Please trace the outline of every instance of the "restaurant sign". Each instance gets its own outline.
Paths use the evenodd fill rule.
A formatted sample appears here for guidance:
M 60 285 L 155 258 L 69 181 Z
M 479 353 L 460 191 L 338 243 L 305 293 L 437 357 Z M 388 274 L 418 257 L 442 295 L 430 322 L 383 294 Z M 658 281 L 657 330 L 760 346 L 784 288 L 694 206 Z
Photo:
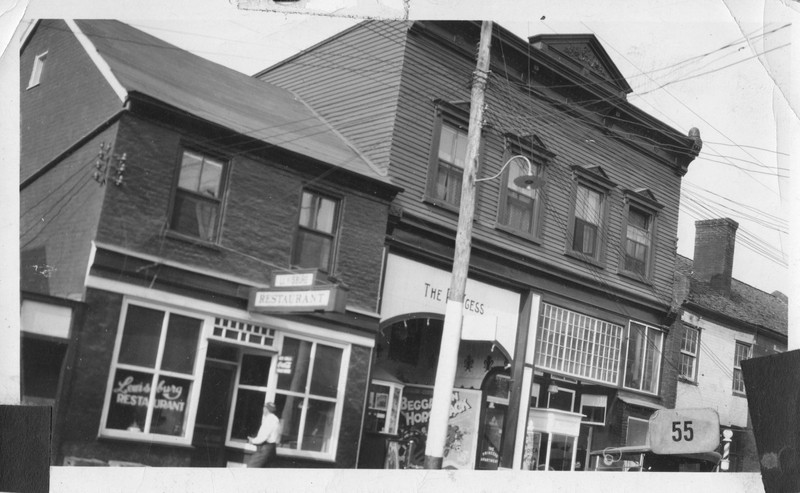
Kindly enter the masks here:
M 297 289 L 255 288 L 251 290 L 248 307 L 248 311 L 264 313 L 280 313 L 326 311 L 344 312 L 347 299 L 347 289 L 337 285 L 323 285 Z

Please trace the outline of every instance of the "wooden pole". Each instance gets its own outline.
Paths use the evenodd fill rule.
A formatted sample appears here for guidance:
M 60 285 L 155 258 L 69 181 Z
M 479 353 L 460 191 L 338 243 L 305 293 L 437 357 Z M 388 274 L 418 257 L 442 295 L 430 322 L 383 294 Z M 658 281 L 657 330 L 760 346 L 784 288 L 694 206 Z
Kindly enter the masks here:
M 441 469 L 447 432 L 451 397 L 458 363 L 457 359 L 461 336 L 461 329 L 463 318 L 463 304 L 470 259 L 472 229 L 475 201 L 475 186 L 483 116 L 484 94 L 489 68 L 492 21 L 482 21 L 477 65 L 472 86 L 467 152 L 463 180 L 451 283 L 446 306 L 444 325 L 431 408 L 425 454 L 425 469 Z

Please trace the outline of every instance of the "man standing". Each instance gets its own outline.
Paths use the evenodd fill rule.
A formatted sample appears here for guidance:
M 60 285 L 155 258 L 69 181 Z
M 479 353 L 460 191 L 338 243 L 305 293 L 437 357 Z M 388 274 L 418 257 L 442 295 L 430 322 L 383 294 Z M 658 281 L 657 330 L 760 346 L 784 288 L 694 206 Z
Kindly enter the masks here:
M 276 455 L 276 447 L 280 437 L 281 428 L 279 419 L 275 414 L 276 409 L 274 404 L 270 402 L 264 404 L 261 426 L 256 436 L 252 437 L 248 436 L 248 443 L 256 445 L 256 452 L 249 458 L 247 468 L 259 468 L 270 467 L 269 463 L 273 462 Z

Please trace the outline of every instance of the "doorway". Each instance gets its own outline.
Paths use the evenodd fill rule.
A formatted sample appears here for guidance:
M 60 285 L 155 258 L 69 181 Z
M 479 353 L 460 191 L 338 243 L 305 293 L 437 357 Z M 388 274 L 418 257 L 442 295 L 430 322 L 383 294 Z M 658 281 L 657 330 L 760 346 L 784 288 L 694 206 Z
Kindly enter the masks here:
M 511 385 L 510 374 L 501 368 L 495 368 L 488 373 L 483 382 L 482 389 L 481 417 L 479 431 L 478 453 L 476 459 L 476 469 L 491 470 L 497 469 L 501 463 L 501 454 L 504 436 L 504 423 L 508 408 Z
M 216 360 L 206 359 L 195 424 L 192 444 L 195 449 L 193 453 L 191 465 L 198 467 L 225 467 L 226 463 L 225 452 L 225 444 L 228 421 L 230 413 L 230 405 L 237 365 Z

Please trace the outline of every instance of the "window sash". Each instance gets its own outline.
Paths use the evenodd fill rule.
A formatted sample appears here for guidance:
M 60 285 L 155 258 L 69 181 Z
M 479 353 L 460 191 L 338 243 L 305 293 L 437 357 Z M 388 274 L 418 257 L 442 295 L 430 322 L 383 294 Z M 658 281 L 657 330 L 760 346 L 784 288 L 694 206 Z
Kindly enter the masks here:
M 617 385 L 618 381 L 623 327 L 545 303 L 543 303 L 542 321 L 538 336 L 538 367 L 581 378 Z
M 501 224 L 529 235 L 535 235 L 537 226 L 540 190 L 526 188 L 517 186 L 514 181 L 517 177 L 527 174 L 527 170 L 518 165 L 509 165 L 506 172 L 506 186 L 504 192 L 505 196 L 501 205 Z M 531 161 L 534 174 L 539 175 L 541 171 L 541 164 Z M 514 155 L 522 153 L 515 152 Z
M 657 393 L 658 389 L 664 333 L 655 328 L 631 321 L 629 325 L 624 384 L 625 387 L 650 393 Z
M 438 131 L 438 148 L 432 156 L 430 165 L 432 168 L 429 172 L 429 193 L 436 199 L 457 207 L 460 203 L 461 191 L 463 180 L 463 173 L 466 163 L 466 158 L 468 139 L 467 133 L 449 122 L 440 120 Z
M 733 391 L 739 393 L 746 394 L 743 375 L 741 368 L 741 361 L 751 358 L 752 345 L 737 342 L 735 347 L 733 375 Z
M 682 338 L 681 349 L 680 366 L 679 370 L 681 376 L 691 380 L 696 380 L 696 365 L 699 343 L 700 330 L 690 327 L 684 326 L 685 329 Z
M 292 252 L 292 265 L 304 268 L 316 268 L 324 272 L 329 272 L 332 267 L 336 236 L 336 231 L 338 227 L 339 201 L 311 191 L 302 191 L 300 214 Z
M 182 234 L 197 237 L 204 241 L 217 242 L 220 222 L 221 198 L 225 165 L 223 161 L 211 158 L 203 154 L 189 150 L 184 150 L 182 157 L 171 218 L 170 229 Z

